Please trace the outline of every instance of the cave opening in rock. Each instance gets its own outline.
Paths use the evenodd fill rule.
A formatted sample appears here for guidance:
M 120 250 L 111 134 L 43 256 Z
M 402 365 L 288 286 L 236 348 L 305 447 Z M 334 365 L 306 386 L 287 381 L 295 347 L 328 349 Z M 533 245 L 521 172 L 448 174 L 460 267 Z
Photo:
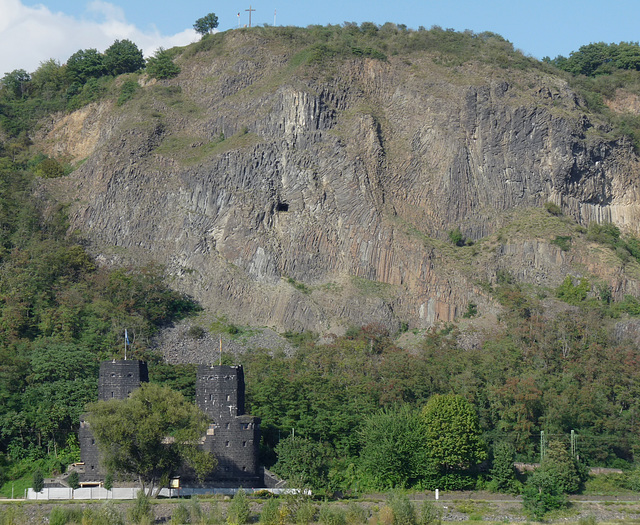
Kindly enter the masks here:
M 279 212 L 288 212 L 289 210 L 289 203 L 279 202 L 276 205 L 276 211 Z

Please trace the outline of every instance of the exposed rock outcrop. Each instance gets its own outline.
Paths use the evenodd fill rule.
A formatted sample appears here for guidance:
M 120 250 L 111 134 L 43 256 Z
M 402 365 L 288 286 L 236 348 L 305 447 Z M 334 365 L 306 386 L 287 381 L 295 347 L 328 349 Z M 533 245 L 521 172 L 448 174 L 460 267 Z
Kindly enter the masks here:
M 71 226 L 84 231 L 104 262 L 155 259 L 167 265 L 176 287 L 191 294 L 210 310 L 244 323 L 284 329 L 341 333 L 347 326 L 379 322 L 395 329 L 402 321 L 419 328 L 454 319 L 471 300 L 488 309 L 492 304 L 475 282 L 478 275 L 491 282 L 497 268 L 509 268 L 525 281 L 556 286 L 568 272 L 588 266 L 590 253 L 565 253 L 545 239 L 500 242 L 490 250 L 478 249 L 475 277 L 451 264 L 441 249 L 448 231 L 458 226 L 469 240 L 487 238 L 508 223 L 511 209 L 539 208 L 551 200 L 580 222 L 611 221 L 638 233 L 640 208 L 637 158 L 627 142 L 608 140 L 605 127 L 591 120 L 564 81 L 537 71 L 515 73 L 479 65 L 468 68 L 439 66 L 429 55 L 397 56 L 385 62 L 371 59 L 336 60 L 329 68 L 291 65 L 294 52 L 245 31 L 227 33 L 220 50 L 182 59 L 179 78 L 143 87 L 141 95 L 120 108 L 95 105 L 54 124 L 42 142 L 52 154 L 87 159 L 70 177 L 50 183 L 48 190 L 71 202 Z M 622 284 L 619 293 L 638 286 L 623 276 L 603 276 Z

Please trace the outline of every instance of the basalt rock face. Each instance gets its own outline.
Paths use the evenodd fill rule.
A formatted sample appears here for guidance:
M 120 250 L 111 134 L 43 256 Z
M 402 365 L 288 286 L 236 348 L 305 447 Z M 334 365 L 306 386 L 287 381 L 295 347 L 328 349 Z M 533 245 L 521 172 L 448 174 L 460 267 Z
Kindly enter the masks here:
M 525 280 L 553 286 L 590 259 L 588 255 L 566 254 L 543 238 L 530 242 L 503 242 L 488 255 L 480 248 L 474 275 L 460 270 L 442 254 L 449 230 L 458 227 L 468 239 L 487 238 L 507 223 L 510 210 L 541 207 L 550 200 L 581 223 L 610 220 L 635 232 L 639 230 L 638 160 L 627 142 L 606 140 L 606 129 L 589 119 L 578 98 L 561 79 L 538 72 L 497 71 L 488 66 L 443 67 L 426 55 L 390 57 L 388 61 L 356 58 L 332 62 L 330 66 L 293 66 L 294 51 L 240 30 L 226 36 L 218 49 L 176 59 L 183 71 L 175 80 L 144 84 L 136 98 L 119 107 L 104 102 L 72 117 L 53 122 L 40 140 L 52 154 L 86 156 L 86 161 L 70 176 L 47 184 L 50 193 L 70 202 L 71 227 L 85 232 L 93 249 L 103 260 L 117 262 L 155 260 L 167 265 L 174 286 L 194 296 L 209 310 L 243 323 L 286 329 L 338 333 L 348 326 L 378 322 L 395 329 L 402 321 L 419 328 L 455 318 L 470 301 L 490 308 L 491 302 L 472 282 L 494 279 L 498 267 L 508 268 Z M 625 280 L 619 294 L 637 286 Z M 81 149 L 73 140 L 82 136 Z

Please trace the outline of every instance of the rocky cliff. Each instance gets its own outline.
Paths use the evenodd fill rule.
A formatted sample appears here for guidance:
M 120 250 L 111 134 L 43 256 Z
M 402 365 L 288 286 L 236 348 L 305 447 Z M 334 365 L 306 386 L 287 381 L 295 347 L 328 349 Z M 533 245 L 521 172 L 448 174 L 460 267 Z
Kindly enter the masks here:
M 120 263 L 153 259 L 166 265 L 176 287 L 194 296 L 210 311 L 242 323 L 283 329 L 341 333 L 348 326 L 379 322 L 395 329 L 401 323 L 423 328 L 456 317 L 473 301 L 486 313 L 494 306 L 477 283 L 494 281 L 497 269 L 506 268 L 526 282 L 556 287 L 567 274 L 592 275 L 609 282 L 617 295 L 638 290 L 634 274 L 616 261 L 604 264 L 609 254 L 587 248 L 564 251 L 549 242 L 557 235 L 579 236 L 576 222 L 550 216 L 541 208 L 549 201 L 560 205 L 566 216 L 580 223 L 611 221 L 634 232 L 640 231 L 639 161 L 628 142 L 609 138 L 607 126 L 591 115 L 563 79 L 540 68 L 517 70 L 471 61 L 461 65 L 445 64 L 436 53 L 416 52 L 388 56 L 386 60 L 354 56 L 310 61 L 303 52 L 262 30 L 223 33 L 184 50 L 175 60 L 183 68 L 178 78 L 157 82 L 142 78 L 137 96 L 120 107 L 107 100 L 46 124 L 38 141 L 48 153 L 82 162 L 72 175 L 46 183 L 49 193 L 70 204 L 71 227 L 84 232 L 101 261 Z M 456 249 L 447 241 L 447 232 L 457 227 L 475 245 Z

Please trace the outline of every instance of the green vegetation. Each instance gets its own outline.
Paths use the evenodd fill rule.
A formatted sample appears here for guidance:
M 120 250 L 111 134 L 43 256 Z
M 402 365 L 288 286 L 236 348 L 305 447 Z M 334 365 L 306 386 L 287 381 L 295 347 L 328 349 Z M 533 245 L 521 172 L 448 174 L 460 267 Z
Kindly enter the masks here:
M 197 305 L 188 298 L 165 287 L 162 268 L 152 265 L 140 269 L 124 268 L 110 270 L 98 267 L 73 235 L 66 235 L 68 225 L 63 207 L 53 210 L 44 218 L 36 200 L 30 198 L 29 189 L 35 175 L 44 163 L 41 157 L 30 158 L 26 148 L 0 152 L 0 267 L 3 277 L 0 283 L 0 354 L 2 361 L 0 372 L 0 457 L 8 459 L 1 467 L 3 480 L 20 480 L 15 486 L 31 486 L 32 472 L 39 468 L 43 474 L 63 472 L 68 464 L 80 460 L 76 434 L 80 416 L 87 403 L 95 400 L 98 363 L 114 356 L 121 349 L 124 329 L 128 329 L 132 343 L 131 354 L 142 355 L 150 338 L 160 326 L 172 319 L 179 319 L 197 310 Z M 172 375 L 164 374 L 168 384 L 180 386 L 179 369 Z M 151 358 L 150 371 L 153 378 L 160 376 Z
M 193 26 L 196 31 L 203 36 L 212 33 L 214 29 L 218 28 L 218 18 L 214 13 L 210 13 L 198 19 L 197 19 Z
M 154 54 L 154 56 L 149 58 L 147 62 L 147 72 L 151 78 L 155 78 L 159 80 L 172 78 L 178 75 L 181 70 L 179 66 L 173 62 L 175 54 L 172 50 L 166 50 L 161 47 Z
M 589 276 L 567 278 L 556 290 L 532 291 L 505 270 L 498 270 L 495 284 L 484 287 L 504 307 L 499 326 L 472 351 L 461 349 L 455 324 L 432 329 L 408 352 L 398 347 L 393 337 L 378 325 L 350 328 L 345 335 L 320 342 L 313 334 L 284 334 L 297 348 L 292 356 L 256 348 L 239 357 L 246 369 L 248 411 L 263 419 L 262 459 L 279 474 L 315 488 L 358 492 L 391 487 L 457 489 L 477 486 L 510 493 L 522 492 L 522 484 L 513 471 L 512 461 L 538 459 L 541 429 L 565 442 L 571 430 L 578 431 L 580 455 L 589 464 L 631 467 L 640 444 L 636 423 L 640 405 L 640 351 L 635 344 L 614 339 L 609 323 L 615 316 L 640 315 L 640 300 L 631 296 L 613 302 L 611 289 Z M 79 415 L 95 397 L 98 361 L 117 354 L 125 327 L 133 338 L 132 353 L 149 361 L 152 384 L 139 390 L 140 397 L 167 385 L 190 399 L 194 398 L 194 366 L 168 366 L 147 347 L 158 327 L 196 311 L 197 304 L 166 287 L 162 267 L 100 269 L 68 228 L 64 207 L 44 213 L 29 193 L 34 177 L 58 178 L 70 172 L 65 162 L 32 153 L 29 135 L 40 117 L 54 111 L 67 111 L 108 95 L 120 105 L 155 96 L 168 108 L 184 108 L 188 98 L 174 82 L 141 89 L 137 73 L 143 65 L 135 44 L 117 41 L 103 55 L 92 49 L 77 51 L 64 66 L 49 60 L 32 74 L 19 69 L 4 76 L 0 87 L 0 120 L 5 138 L 0 149 L 0 358 L 0 480 L 38 485 L 43 473 L 58 472 L 78 458 L 76 435 Z M 329 73 L 332 60 L 386 60 L 399 54 L 408 62 L 421 52 L 445 68 L 474 63 L 492 63 L 504 68 L 553 70 L 551 66 L 523 56 L 499 35 L 365 23 L 361 25 L 255 28 L 267 43 L 279 40 L 297 50 L 288 67 Z M 607 224 L 590 226 L 584 233 L 564 215 L 557 204 L 547 203 L 535 213 L 523 212 L 499 233 L 505 238 L 539 234 L 562 250 L 577 250 L 586 239 L 630 266 L 640 262 L 640 241 Z M 548 461 L 526 483 L 527 508 L 534 518 L 565 504 L 565 493 L 577 491 L 585 477 L 562 443 L 550 445 L 548 456 L 563 467 L 566 478 Z M 573 79 L 591 110 L 613 119 L 601 101 L 626 80 L 640 84 L 631 58 L 612 69 L 608 60 L 585 72 L 576 56 L 566 71 L 590 76 Z M 243 125 L 230 137 L 201 138 L 171 135 L 154 152 L 172 156 L 190 146 L 182 159 L 191 162 L 260 140 Z M 427 504 L 419 514 L 403 496 L 395 493 L 385 508 L 391 523 L 431 523 L 440 520 L 437 510 Z M 267 523 L 293 518 L 301 524 L 315 519 L 315 507 L 307 502 L 272 505 L 260 520 Z M 162 80 L 179 75 L 178 50 L 158 50 L 146 65 L 148 76 Z M 105 417 L 104 435 L 98 419 L 93 421 L 99 439 L 110 444 L 126 442 L 127 435 L 111 436 L 110 417 L 127 420 L 124 402 L 105 415 L 95 406 L 95 418 Z M 165 457 L 153 447 L 155 464 L 137 466 L 135 472 L 151 482 L 175 468 L 176 457 Z M 353 276 L 347 284 L 367 298 L 394 296 L 395 287 Z M 361 509 L 333 510 L 323 506 L 317 519 L 323 523 L 364 522 Z M 183 61 L 207 50 L 222 50 L 226 35 L 208 35 L 184 53 Z M 542 293 L 573 305 L 553 317 L 544 317 Z M 222 317 L 210 329 L 238 337 L 252 332 Z M 245 523 L 247 506 L 238 494 L 229 523 Z M 615 133 L 633 135 L 640 123 L 618 119 Z M 471 251 L 438 241 L 459 262 Z M 638 490 L 638 470 L 623 474 L 621 484 Z M 111 450 L 113 468 L 121 469 L 126 445 Z M 457 246 L 468 244 L 458 227 L 447 236 Z M 138 501 L 136 521 L 148 519 L 148 502 Z M 289 277 L 286 282 L 303 294 L 312 292 L 305 284 Z M 494 451 L 488 474 L 477 469 L 490 450 Z M 167 421 L 180 443 L 180 430 L 193 426 Z M 195 516 L 185 505 L 178 510 L 176 520 Z M 187 336 L 202 338 L 206 329 L 194 325 Z M 469 303 L 463 317 L 477 316 L 477 304 Z M 155 402 L 171 413 L 168 401 L 161 396 Z M 178 409 L 184 416 L 187 403 L 180 400 Z
M 127 399 L 102 401 L 88 405 L 87 409 L 90 413 L 88 420 L 101 452 L 104 464 L 108 470 L 131 475 L 140 480 L 142 490 L 149 484 L 152 491 L 161 479 L 169 479 L 185 463 L 194 469 L 198 478 L 202 478 L 216 467 L 216 460 L 212 455 L 199 449 L 197 445 L 200 438 L 205 432 L 209 421 L 202 411 L 179 394 L 165 387 L 152 383 L 146 383 L 131 393 Z M 167 435 L 174 439 L 170 445 L 164 442 Z

